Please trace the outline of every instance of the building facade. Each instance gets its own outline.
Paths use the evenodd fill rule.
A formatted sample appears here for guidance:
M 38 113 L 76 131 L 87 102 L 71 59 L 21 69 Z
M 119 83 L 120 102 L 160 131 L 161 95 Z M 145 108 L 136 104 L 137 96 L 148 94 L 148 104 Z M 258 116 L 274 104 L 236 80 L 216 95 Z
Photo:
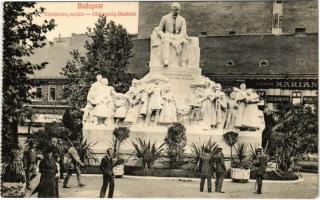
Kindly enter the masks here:
M 248 88 L 254 88 L 259 94 L 261 98 L 261 109 L 266 108 L 274 110 L 279 103 L 304 103 L 313 104 L 318 101 L 318 10 L 317 0 L 294 0 L 272 1 L 268 0 L 246 1 L 233 1 L 223 0 L 207 2 L 181 2 L 181 14 L 186 18 L 189 36 L 199 36 L 201 53 L 200 64 L 203 74 L 213 80 L 221 83 L 224 88 L 239 87 L 240 83 L 246 83 Z M 71 37 L 59 37 L 45 47 L 39 50 L 30 58 L 31 62 L 40 63 L 45 61 L 49 63 L 46 68 L 37 72 L 31 77 L 38 86 L 33 90 L 38 94 L 31 104 L 38 116 L 33 123 L 49 123 L 60 120 L 67 106 L 62 96 L 62 92 L 66 79 L 60 73 L 67 62 L 71 57 L 69 52 L 78 48 L 81 54 L 85 52 L 84 45 L 88 37 L 84 34 L 72 34 Z M 137 38 L 134 39 L 133 54 L 128 67 L 129 72 L 133 73 L 142 78 L 149 70 L 148 64 L 150 56 L 150 35 L 154 27 L 158 25 L 162 16 L 170 12 L 170 2 L 139 2 L 139 28 Z M 26 126 L 24 128 L 22 132 L 26 132 Z

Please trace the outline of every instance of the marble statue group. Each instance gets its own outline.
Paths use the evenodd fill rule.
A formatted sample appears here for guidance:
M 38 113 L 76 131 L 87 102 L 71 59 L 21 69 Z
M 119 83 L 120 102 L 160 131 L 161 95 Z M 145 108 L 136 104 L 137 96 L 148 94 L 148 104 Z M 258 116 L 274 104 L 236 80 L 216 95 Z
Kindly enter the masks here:
M 124 94 L 115 92 L 113 88 L 108 85 L 108 81 L 99 74 L 96 82 L 92 84 L 87 97 L 87 104 L 84 110 L 84 114 L 83 121 L 90 124 L 111 126 L 116 125 L 143 126 L 155 126 L 168 125 L 174 122 L 180 122 L 188 126 L 194 126 L 206 129 L 213 129 L 222 128 L 228 130 L 234 130 L 242 128 L 247 128 L 250 130 L 255 130 L 259 128 L 258 124 L 260 111 L 258 110 L 259 96 L 251 89 L 246 89 L 246 84 L 241 84 L 239 88 L 234 88 L 230 94 L 226 95 L 222 90 L 221 84 L 214 82 L 207 78 L 203 78 L 202 82 L 196 86 L 194 91 L 186 101 L 182 102 L 177 102 L 168 85 L 169 80 L 164 77 L 156 77 L 148 76 L 139 80 L 134 79 L 128 92 Z
M 259 97 L 252 89 L 247 89 L 245 84 L 241 84 L 239 88 L 234 87 L 230 94 L 223 92 L 221 84 L 215 82 L 206 77 L 201 76 L 201 70 L 197 71 L 198 75 L 195 79 L 188 82 L 172 82 L 177 80 L 171 76 L 168 70 L 172 69 L 191 74 L 194 73 L 191 69 L 199 68 L 199 63 L 200 51 L 198 38 L 194 37 L 188 37 L 185 19 L 179 15 L 180 6 L 179 3 L 173 3 L 171 7 L 172 12 L 162 18 L 159 25 L 154 30 L 151 36 L 150 57 L 150 69 L 156 69 L 160 72 L 167 70 L 164 76 L 152 71 L 144 77 L 139 80 L 134 79 L 130 88 L 125 94 L 117 93 L 112 87 L 108 86 L 108 80 L 97 74 L 97 81 L 92 84 L 87 96 L 87 106 L 83 109 L 84 113 L 83 120 L 84 124 L 102 125 L 109 126 L 117 126 L 121 125 L 142 127 L 167 126 L 175 122 L 180 122 L 187 126 L 197 127 L 204 130 L 216 129 L 233 130 L 258 130 L 261 126 L 262 117 L 261 113 L 258 109 Z M 173 89 L 177 84 L 181 84 L 189 85 L 189 92 L 182 91 L 178 99 Z

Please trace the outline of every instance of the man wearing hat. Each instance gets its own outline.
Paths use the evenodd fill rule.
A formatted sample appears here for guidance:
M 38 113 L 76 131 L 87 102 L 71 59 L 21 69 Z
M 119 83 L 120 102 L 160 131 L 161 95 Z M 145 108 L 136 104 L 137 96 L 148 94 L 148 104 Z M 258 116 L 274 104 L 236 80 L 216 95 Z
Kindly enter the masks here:
M 164 66 L 167 67 L 169 63 L 169 49 L 171 44 L 176 50 L 177 54 L 181 53 L 182 52 L 181 62 L 181 66 L 184 67 L 186 66 L 187 56 L 189 44 L 187 37 L 186 23 L 185 19 L 181 16 L 179 15 L 180 11 L 180 4 L 176 2 L 171 5 L 171 8 L 172 12 L 162 17 L 162 18 L 159 25 L 159 33 L 163 44 L 162 48 L 163 62 Z
M 110 148 L 107 149 L 107 154 L 103 157 L 101 161 L 100 168 L 103 174 L 103 184 L 100 191 L 100 198 L 104 198 L 109 183 L 109 189 L 108 198 L 112 198 L 113 197 L 114 185 L 114 177 L 113 168 L 115 165 L 117 161 L 117 160 L 112 154 L 111 156 L 112 149 Z
M 71 187 L 67 186 L 69 178 L 72 176 L 73 171 L 75 171 L 77 175 L 78 184 L 80 187 L 85 186 L 82 182 L 81 184 L 81 171 L 79 165 L 84 166 L 84 165 L 80 159 L 77 149 L 74 147 L 80 143 L 76 141 L 73 142 L 71 142 L 71 146 L 68 150 L 68 169 L 67 174 L 64 180 L 63 184 L 63 188 L 69 188 Z
M 261 194 L 262 186 L 262 182 L 266 167 L 267 163 L 267 158 L 265 154 L 263 154 L 263 149 L 260 147 L 256 149 L 257 156 L 255 160 L 254 161 L 255 170 L 256 178 L 256 183 L 258 187 L 257 191 L 254 193 L 258 194 Z
M 213 171 L 212 159 L 211 152 L 209 147 L 205 147 L 204 152 L 204 153 L 201 157 L 199 163 L 200 179 L 201 177 L 200 186 L 200 192 L 203 192 L 204 187 L 205 179 L 207 179 L 208 192 L 210 193 L 212 190 L 212 184 L 211 180 Z
M 214 158 L 215 162 L 215 176 L 216 180 L 215 181 L 215 190 L 216 192 L 225 193 L 221 190 L 222 188 L 222 186 L 226 169 L 226 168 L 224 160 L 224 156 L 222 152 L 222 148 L 217 148 L 217 153 Z
M 26 174 L 26 181 L 27 189 L 30 190 L 31 190 L 31 186 L 30 184 L 31 180 L 35 178 L 36 177 L 37 161 L 37 154 L 36 150 L 34 146 L 34 142 L 31 140 L 29 141 L 28 142 L 28 148 L 24 153 L 24 158 L 23 156 L 24 162 L 24 166 Z

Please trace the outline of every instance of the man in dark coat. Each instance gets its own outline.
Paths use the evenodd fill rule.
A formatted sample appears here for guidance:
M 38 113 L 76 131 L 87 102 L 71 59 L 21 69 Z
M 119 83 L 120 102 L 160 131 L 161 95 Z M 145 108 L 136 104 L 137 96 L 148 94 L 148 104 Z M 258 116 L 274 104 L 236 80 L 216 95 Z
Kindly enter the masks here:
M 34 144 L 32 140 L 28 142 L 28 148 L 24 153 L 24 166 L 26 174 L 26 181 L 27 189 L 30 190 L 31 190 L 31 188 L 30 184 L 31 180 L 35 178 L 36 177 L 37 161 L 37 153 L 35 147 L 34 149 Z
M 205 179 L 207 179 L 208 192 L 210 193 L 212 190 L 212 184 L 211 180 L 213 172 L 212 158 L 210 150 L 207 146 L 204 150 L 204 155 L 201 156 L 199 163 L 200 179 L 201 177 L 200 186 L 200 192 L 203 192 L 204 187 Z
M 111 156 L 112 149 L 110 148 L 107 149 L 107 154 L 103 157 L 101 161 L 100 168 L 103 174 L 103 184 L 100 191 L 100 198 L 104 198 L 109 183 L 109 189 L 108 198 L 112 198 L 113 197 L 114 187 L 114 177 L 113 168 L 115 165 L 117 161 L 117 160 L 112 154 Z
M 256 178 L 256 183 L 258 187 L 257 191 L 254 193 L 258 194 L 261 194 L 262 186 L 262 182 L 266 167 L 267 163 L 267 158 L 264 153 L 263 155 L 262 148 L 257 148 L 256 153 L 257 151 L 257 156 L 254 162 Z
M 225 193 L 221 190 L 222 188 L 222 186 L 226 169 L 225 163 L 224 160 L 224 156 L 222 152 L 222 148 L 218 148 L 217 151 L 218 151 L 215 157 L 214 156 L 215 164 L 215 179 L 216 177 L 215 184 L 215 190 L 216 192 Z

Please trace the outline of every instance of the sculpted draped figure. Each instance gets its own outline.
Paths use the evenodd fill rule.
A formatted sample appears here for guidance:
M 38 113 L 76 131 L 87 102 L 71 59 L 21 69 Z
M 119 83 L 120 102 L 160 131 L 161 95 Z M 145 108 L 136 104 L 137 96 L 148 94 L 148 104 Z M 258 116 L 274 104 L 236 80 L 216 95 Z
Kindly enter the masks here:
M 98 84 L 95 89 L 95 100 L 96 106 L 94 107 L 92 112 L 93 116 L 97 118 L 96 124 L 100 124 L 111 125 L 111 124 L 113 120 L 114 109 L 114 105 L 113 97 L 115 94 L 115 92 L 113 88 L 108 86 L 108 81 L 105 77 L 101 79 L 101 84 Z

